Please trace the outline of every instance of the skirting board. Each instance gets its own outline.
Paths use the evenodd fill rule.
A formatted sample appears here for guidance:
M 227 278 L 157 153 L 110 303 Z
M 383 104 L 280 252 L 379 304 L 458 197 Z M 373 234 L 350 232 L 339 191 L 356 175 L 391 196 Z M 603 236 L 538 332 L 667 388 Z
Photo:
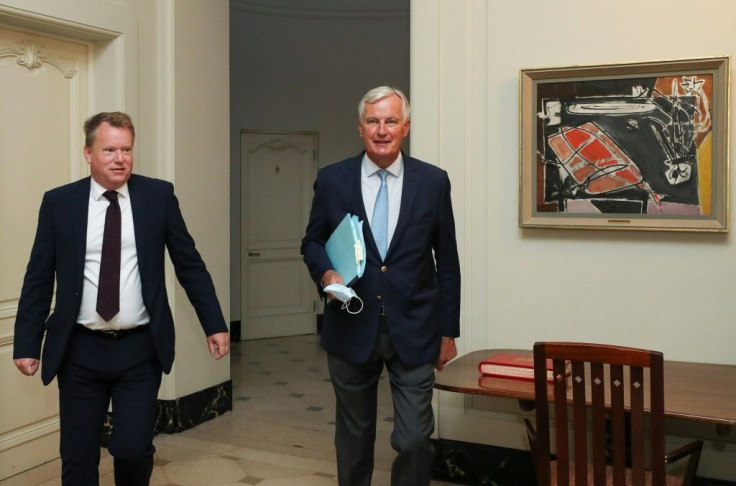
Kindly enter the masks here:
M 157 418 L 155 428 L 155 434 L 171 434 L 178 433 L 210 420 L 214 419 L 227 412 L 232 410 L 232 380 L 228 381 L 174 400 L 158 400 L 157 407 Z M 108 411 L 103 432 L 103 444 L 106 445 L 113 427 L 113 415 Z
M 433 476 L 437 480 L 459 484 L 476 486 L 481 485 L 510 486 L 535 485 L 534 466 L 530 452 L 494 446 L 440 439 L 433 441 L 437 453 L 434 467 Z M 696 477 L 695 486 L 736 486 L 736 482 Z

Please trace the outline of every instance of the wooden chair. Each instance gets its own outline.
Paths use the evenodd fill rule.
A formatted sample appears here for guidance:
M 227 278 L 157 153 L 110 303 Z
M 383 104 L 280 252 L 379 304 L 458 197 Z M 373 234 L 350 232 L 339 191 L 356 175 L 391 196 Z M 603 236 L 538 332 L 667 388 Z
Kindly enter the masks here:
M 539 342 L 534 345 L 536 432 L 529 419 L 525 420 L 539 486 L 564 485 L 663 486 L 691 484 L 696 472 L 703 442 L 696 441 L 670 453 L 665 453 L 663 365 L 663 353 L 648 350 L 596 344 L 551 342 Z M 686 456 L 690 457 L 684 476 L 667 476 L 665 466 Z M 554 422 L 556 458 L 551 457 L 549 403 L 550 394 L 554 401 Z M 552 360 L 553 372 L 551 384 L 547 379 L 547 360 Z M 568 412 L 572 423 L 572 437 L 568 428 Z M 645 415 L 650 417 L 649 431 L 645 425 Z M 649 468 L 645 468 L 645 457 L 649 457 Z M 650 446 L 649 455 L 645 450 L 646 441 Z M 610 420 L 610 436 L 605 430 Z

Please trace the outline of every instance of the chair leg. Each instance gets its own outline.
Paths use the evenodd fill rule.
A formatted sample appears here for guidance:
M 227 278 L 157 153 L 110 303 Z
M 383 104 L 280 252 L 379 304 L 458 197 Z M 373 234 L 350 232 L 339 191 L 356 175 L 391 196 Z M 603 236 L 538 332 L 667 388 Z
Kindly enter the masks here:
M 530 420 L 525 418 L 524 420 L 526 427 L 527 436 L 529 443 L 535 470 L 535 475 L 538 486 L 546 486 L 548 482 L 547 476 L 544 472 L 549 470 L 549 457 L 543 457 L 543 453 L 540 449 L 536 432 Z
M 704 441 L 700 440 L 693 443 L 693 450 L 690 456 L 687 467 L 685 475 L 683 479 L 683 486 L 691 486 L 695 478 L 703 444 Z

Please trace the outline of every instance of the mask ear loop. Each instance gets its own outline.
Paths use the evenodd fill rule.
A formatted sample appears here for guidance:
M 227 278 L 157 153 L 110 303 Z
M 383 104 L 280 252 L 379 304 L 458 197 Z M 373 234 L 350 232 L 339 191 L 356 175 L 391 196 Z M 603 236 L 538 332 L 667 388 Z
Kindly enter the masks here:
M 349 307 L 350 302 L 354 299 L 349 299 L 349 300 L 343 303 L 341 308 L 345 310 L 349 313 L 352 314 L 356 314 L 361 312 L 363 308 L 363 302 L 357 295 L 353 298 L 356 299 L 360 302 L 360 308 L 356 311 L 351 311 Z

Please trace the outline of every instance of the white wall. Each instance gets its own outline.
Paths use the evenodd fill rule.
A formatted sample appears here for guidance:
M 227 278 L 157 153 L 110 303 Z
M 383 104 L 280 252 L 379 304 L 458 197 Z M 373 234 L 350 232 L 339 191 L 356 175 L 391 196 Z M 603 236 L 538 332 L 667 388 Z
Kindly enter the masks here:
M 227 0 L 174 1 L 174 62 L 173 87 L 175 172 L 173 177 L 188 226 L 213 278 L 225 319 L 229 323 L 230 238 L 229 227 L 229 73 L 229 38 L 228 33 L 229 9 Z M 181 287 L 177 285 L 175 296 L 175 314 L 185 326 L 178 326 L 175 396 L 179 397 L 203 388 L 200 384 L 206 379 L 210 385 L 221 383 L 230 379 L 229 355 L 216 363 L 206 352 L 206 340 L 195 313 Z
M 518 227 L 519 69 L 526 68 L 734 55 L 735 49 L 732 21 L 736 8 L 729 0 L 706 0 L 695 5 L 684 0 L 652 1 L 621 0 L 614 2 L 516 0 L 512 2 L 477 0 L 421 0 L 412 2 L 411 61 L 413 106 L 413 155 L 432 161 L 451 172 L 463 274 L 462 335 L 458 345 L 462 353 L 491 347 L 530 348 L 536 340 L 572 340 L 608 342 L 662 350 L 666 359 L 736 364 L 734 320 L 736 280 L 736 252 L 731 235 L 600 231 L 523 230 Z M 525 447 L 519 418 L 497 410 L 509 404 L 484 402 L 480 410 L 461 398 L 443 393 L 440 397 L 440 437 Z M 732 431 L 727 444 L 709 440 L 699 474 L 736 480 L 736 470 L 727 457 L 733 454 L 735 437 Z M 710 434 L 711 430 L 698 429 L 695 433 Z M 731 128 L 731 150 L 735 139 Z
M 357 104 L 364 93 L 373 87 L 388 84 L 409 91 L 409 39 L 408 0 L 377 2 L 370 0 L 347 2 L 311 1 L 280 2 L 243 0 L 232 0 L 230 17 L 231 115 L 230 150 L 231 164 L 231 263 L 233 271 L 231 282 L 232 320 L 240 320 L 240 232 L 240 204 L 239 193 L 240 174 L 239 147 L 241 130 L 284 131 L 310 131 L 319 133 L 319 165 L 323 166 L 357 154 L 363 147 L 357 128 Z
M 137 12 L 141 47 L 139 55 L 140 116 L 136 141 L 140 151 L 138 166 L 140 173 L 173 181 L 188 228 L 213 278 L 225 319 L 229 322 L 229 288 L 230 272 L 229 249 L 229 41 L 228 32 L 229 8 L 227 0 L 155 0 L 129 0 Z M 216 362 L 207 354 L 206 339 L 193 308 L 169 267 L 167 283 L 177 330 L 176 357 L 172 373 L 164 378 L 159 397 L 163 399 L 174 399 L 224 382 L 230 379 L 229 356 Z
M 414 152 L 451 171 L 464 267 L 463 351 L 492 347 L 530 347 L 534 340 L 551 339 L 599 340 L 661 349 L 669 359 L 736 364 L 733 326 L 736 254 L 731 235 L 593 231 L 522 230 L 518 226 L 518 81 L 520 68 L 730 55 L 736 48 L 727 18 L 736 10 L 731 2 L 710 0 L 693 10 L 686 1 L 666 2 L 669 22 L 661 22 L 664 3 L 627 1 L 602 4 L 573 0 L 552 3 L 529 0 L 513 2 L 462 1 L 454 2 L 427 0 L 413 5 L 412 72 L 436 73 L 432 76 L 412 76 Z
M 189 230 L 192 234 L 212 276 L 225 319 L 229 323 L 230 240 L 229 225 L 230 197 L 228 189 L 230 173 L 229 168 L 229 8 L 227 0 L 174 1 L 173 43 L 174 63 L 173 83 L 174 158 L 174 180 Z M 212 385 L 221 383 L 230 379 L 229 355 L 216 363 L 206 352 L 206 340 L 197 318 L 182 288 L 177 285 L 175 296 L 175 314 L 184 325 L 178 325 L 177 352 L 178 359 L 175 363 L 176 397 L 200 390 L 203 380 Z

